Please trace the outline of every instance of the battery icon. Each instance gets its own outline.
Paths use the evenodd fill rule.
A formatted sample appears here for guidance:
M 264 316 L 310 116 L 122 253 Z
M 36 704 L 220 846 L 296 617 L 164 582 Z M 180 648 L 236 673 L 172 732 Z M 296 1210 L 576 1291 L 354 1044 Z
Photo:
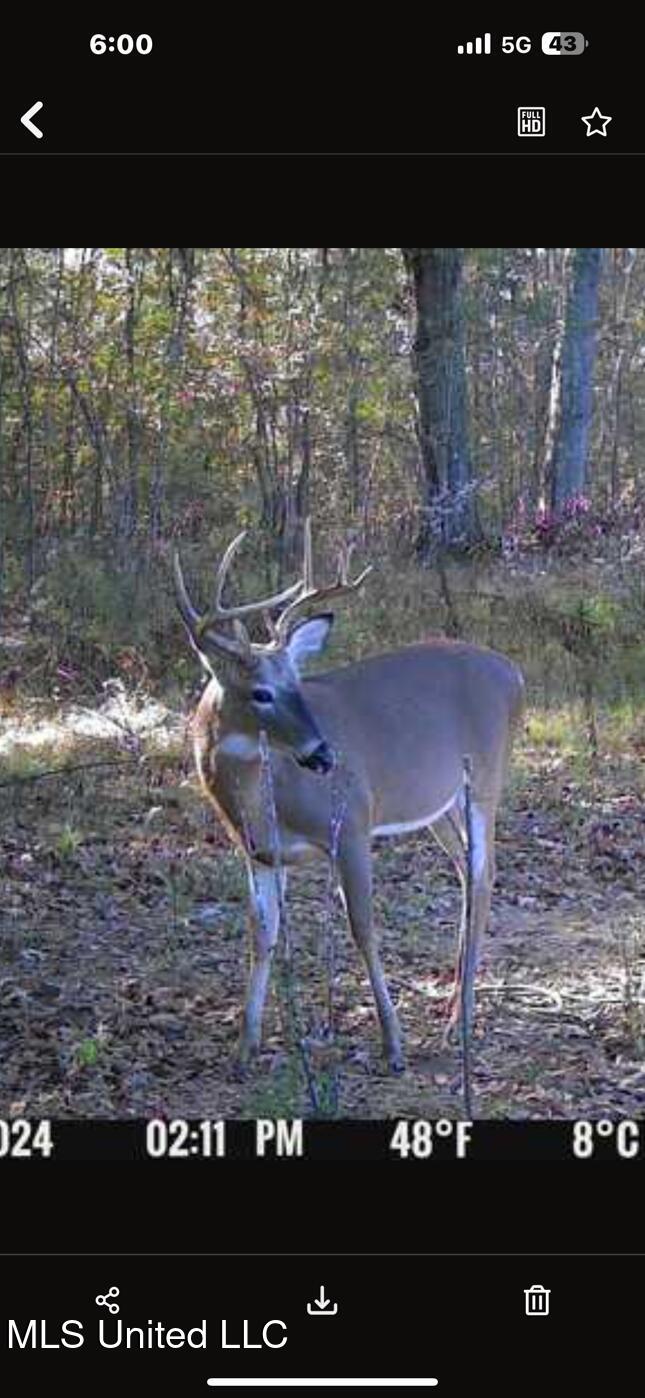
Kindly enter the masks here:
M 550 31 L 543 34 L 541 44 L 543 53 L 550 55 L 581 54 L 589 43 L 583 34 L 576 32 L 556 32 Z

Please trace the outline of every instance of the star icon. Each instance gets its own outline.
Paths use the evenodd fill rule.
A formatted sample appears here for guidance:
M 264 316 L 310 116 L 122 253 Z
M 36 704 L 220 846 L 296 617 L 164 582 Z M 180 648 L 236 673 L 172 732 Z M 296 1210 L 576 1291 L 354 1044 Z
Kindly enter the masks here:
M 580 119 L 587 125 L 587 137 L 597 134 L 606 137 L 607 133 L 606 127 L 613 117 L 609 116 L 603 116 L 597 105 L 589 116 L 584 116 Z

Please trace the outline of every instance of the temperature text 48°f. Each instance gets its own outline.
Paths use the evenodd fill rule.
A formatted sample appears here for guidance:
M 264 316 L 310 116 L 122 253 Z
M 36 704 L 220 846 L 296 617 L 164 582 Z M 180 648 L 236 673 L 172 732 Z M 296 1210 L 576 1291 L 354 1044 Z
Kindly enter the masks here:
M 449 1119 L 441 1119 L 434 1123 L 426 1120 L 402 1120 L 398 1122 L 390 1141 L 390 1149 L 404 1159 L 410 1157 L 419 1159 L 430 1158 L 438 1147 L 439 1155 L 450 1155 L 460 1159 L 466 1158 L 468 1145 L 472 1137 L 472 1121 L 453 1121 Z

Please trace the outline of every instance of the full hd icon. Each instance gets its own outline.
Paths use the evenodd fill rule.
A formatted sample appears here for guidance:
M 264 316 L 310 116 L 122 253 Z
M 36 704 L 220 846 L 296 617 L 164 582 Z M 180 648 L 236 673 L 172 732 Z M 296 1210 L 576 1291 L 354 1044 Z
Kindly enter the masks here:
M 543 137 L 545 133 L 545 107 L 517 107 L 517 134 L 521 137 Z

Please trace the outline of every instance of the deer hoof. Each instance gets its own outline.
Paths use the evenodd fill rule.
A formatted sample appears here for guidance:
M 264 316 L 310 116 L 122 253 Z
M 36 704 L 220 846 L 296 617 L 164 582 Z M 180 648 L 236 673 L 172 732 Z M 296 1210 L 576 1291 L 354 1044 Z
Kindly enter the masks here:
M 230 1076 L 233 1081 L 242 1082 L 248 1078 L 250 1071 L 250 1065 L 248 1057 L 242 1058 L 238 1054 L 232 1060 L 230 1072 Z
M 401 1050 L 388 1055 L 388 1064 L 390 1072 L 395 1075 L 402 1075 L 405 1071 L 405 1061 Z
M 259 1056 L 260 1050 L 260 1045 L 250 1045 L 242 1040 L 233 1059 L 232 1074 L 236 1080 L 241 1080 L 247 1077 Z
M 447 1048 L 452 1048 L 457 1045 L 459 1036 L 459 1025 L 458 1020 L 451 1018 L 445 1028 L 442 1035 L 442 1047 Z

